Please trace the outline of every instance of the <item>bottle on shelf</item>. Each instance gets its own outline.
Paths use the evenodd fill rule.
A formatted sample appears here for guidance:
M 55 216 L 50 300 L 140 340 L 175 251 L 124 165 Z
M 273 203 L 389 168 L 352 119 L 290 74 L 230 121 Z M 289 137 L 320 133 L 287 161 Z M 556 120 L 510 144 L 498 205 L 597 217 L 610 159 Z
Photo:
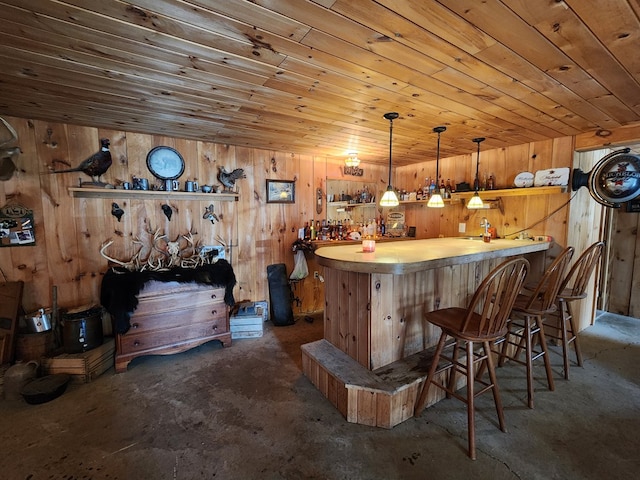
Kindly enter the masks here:
M 495 187 L 495 181 L 493 175 L 491 174 L 488 179 L 486 189 L 489 190 L 493 190 Z
M 309 226 L 310 236 L 309 234 L 310 240 L 316 240 L 316 232 L 315 225 L 313 219 L 310 222 L 310 228 Z
M 452 188 L 450 179 L 447 179 L 445 186 L 445 197 L 443 198 L 451 198 Z
M 435 179 L 431 179 L 431 181 L 429 187 L 429 197 L 433 196 L 435 194 L 436 186 Z
M 426 177 L 425 179 L 425 183 L 423 187 L 422 197 L 424 201 L 428 199 L 430 195 L 429 191 L 430 181 L 429 177 Z

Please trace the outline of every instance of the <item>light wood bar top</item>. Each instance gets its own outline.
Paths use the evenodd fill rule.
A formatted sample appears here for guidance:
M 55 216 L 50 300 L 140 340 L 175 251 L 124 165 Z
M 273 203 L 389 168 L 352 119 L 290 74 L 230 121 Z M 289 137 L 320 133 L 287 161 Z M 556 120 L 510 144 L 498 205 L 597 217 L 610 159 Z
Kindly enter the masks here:
M 435 268 L 497 258 L 521 255 L 547 250 L 550 246 L 550 242 L 529 240 L 493 239 L 486 244 L 478 237 L 448 237 L 406 241 L 376 242 L 375 252 L 369 253 L 362 251 L 362 244 L 340 245 L 321 247 L 315 250 L 318 264 L 339 270 L 363 273 L 378 273 L 405 274 Z

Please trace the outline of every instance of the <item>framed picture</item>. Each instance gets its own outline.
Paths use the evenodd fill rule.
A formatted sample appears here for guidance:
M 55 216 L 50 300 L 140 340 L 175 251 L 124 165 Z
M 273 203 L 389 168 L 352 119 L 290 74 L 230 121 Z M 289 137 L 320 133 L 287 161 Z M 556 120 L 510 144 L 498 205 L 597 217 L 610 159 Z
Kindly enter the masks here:
M 295 203 L 295 181 L 277 180 L 266 180 L 267 203 Z
M 26 208 L 20 205 L 14 204 L 3 206 L 0 210 L 0 247 L 35 246 L 35 227 L 33 215 L 33 211 Z

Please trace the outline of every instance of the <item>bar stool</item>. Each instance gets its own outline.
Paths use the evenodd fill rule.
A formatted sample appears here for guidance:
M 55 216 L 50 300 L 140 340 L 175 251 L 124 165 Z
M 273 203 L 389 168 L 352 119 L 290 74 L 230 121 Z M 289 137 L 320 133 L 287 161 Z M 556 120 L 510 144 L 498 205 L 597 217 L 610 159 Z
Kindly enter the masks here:
M 579 367 L 583 365 L 582 357 L 579 345 L 575 320 L 572 304 L 587 297 L 587 286 L 594 271 L 602 256 L 604 248 L 604 242 L 600 241 L 593 244 L 584 251 L 572 267 L 560 286 L 557 301 L 559 324 L 544 324 L 560 331 L 560 335 L 549 334 L 549 328 L 545 332 L 546 336 L 560 341 L 562 346 L 564 374 L 564 379 L 569 379 L 569 347 L 572 342 L 576 356 L 576 362 Z
M 553 391 L 555 387 L 545 337 L 543 323 L 545 318 L 556 310 L 555 301 L 567 267 L 572 257 L 574 251 L 574 247 L 567 247 L 562 252 L 547 269 L 538 283 L 534 286 L 530 292 L 518 294 L 512 309 L 505 336 L 494 343 L 494 347 L 502 344 L 501 350 L 493 351 L 499 355 L 498 365 L 502 366 L 506 358 L 526 366 L 528 407 L 533 409 L 533 361 L 543 356 L 549 390 Z M 540 350 L 534 349 L 534 336 L 538 339 Z M 519 358 L 524 347 L 525 353 L 524 361 Z
M 506 333 L 506 323 L 513 304 L 529 269 L 529 262 L 523 258 L 516 258 L 502 263 L 490 272 L 477 289 L 467 307 L 456 307 L 441 309 L 427 313 L 425 317 L 427 321 L 441 328 L 442 332 L 436 349 L 428 375 L 423 384 L 415 404 L 414 415 L 418 417 L 424 408 L 431 384 L 447 392 L 447 398 L 453 396 L 467 404 L 468 428 L 468 454 L 474 461 L 476 457 L 475 436 L 475 412 L 474 401 L 475 397 L 490 390 L 492 391 L 501 430 L 505 431 L 504 415 L 495 373 L 494 364 L 489 344 Z M 483 381 L 473 373 L 477 363 L 488 365 L 489 382 Z M 456 393 L 456 376 L 458 372 L 466 375 L 466 396 Z M 449 370 L 449 378 L 446 384 L 436 381 L 435 375 Z M 448 336 L 456 340 L 447 344 L 447 351 L 452 347 L 452 352 L 446 355 L 443 353 Z M 484 387 L 475 393 L 474 382 L 479 383 Z M 464 351 L 465 359 L 460 359 L 459 351 Z M 481 344 L 481 348 L 474 348 L 474 343 Z M 440 365 L 442 359 L 444 364 Z

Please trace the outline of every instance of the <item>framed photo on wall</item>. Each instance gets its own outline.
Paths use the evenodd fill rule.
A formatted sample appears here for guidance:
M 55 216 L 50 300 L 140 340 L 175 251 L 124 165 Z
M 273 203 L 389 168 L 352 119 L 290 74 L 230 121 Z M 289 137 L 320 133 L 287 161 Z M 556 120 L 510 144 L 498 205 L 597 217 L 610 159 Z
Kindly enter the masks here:
M 295 181 L 279 180 L 271 180 L 267 179 L 266 181 L 267 203 L 295 203 Z

